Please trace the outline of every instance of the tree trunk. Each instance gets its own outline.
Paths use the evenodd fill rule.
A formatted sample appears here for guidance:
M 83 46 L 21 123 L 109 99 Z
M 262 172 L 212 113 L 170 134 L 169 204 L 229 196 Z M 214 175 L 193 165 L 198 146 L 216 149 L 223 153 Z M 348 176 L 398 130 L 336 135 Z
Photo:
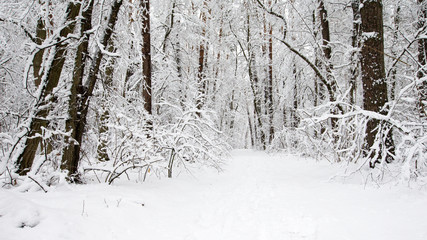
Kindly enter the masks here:
M 293 93 L 292 114 L 292 122 L 291 127 L 296 128 L 298 127 L 300 121 L 298 115 L 297 111 L 298 109 L 298 95 L 299 97 L 298 90 L 298 81 L 299 77 L 298 76 L 297 67 L 295 63 L 294 62 L 293 69 L 294 80 Z
M 387 87 L 385 71 L 384 54 L 383 20 L 382 15 L 382 1 L 363 0 L 361 9 L 362 33 L 364 40 L 362 47 L 361 58 L 362 79 L 363 87 L 364 109 L 386 115 L 388 111 L 384 106 L 388 100 L 387 93 Z M 379 120 L 374 119 L 370 119 L 367 124 L 366 133 L 366 139 L 365 150 L 372 153 L 368 157 L 374 160 L 369 165 L 374 168 L 379 159 L 383 158 L 388 162 L 392 162 L 394 155 L 394 144 L 391 129 L 386 136 L 384 145 L 380 146 L 378 153 L 371 148 L 374 146 L 377 134 L 381 132 L 382 124 Z M 380 150 L 385 146 L 386 152 Z M 383 141 L 381 138 L 379 141 Z
M 77 134 L 79 123 L 81 119 L 79 105 L 81 101 L 81 96 L 86 93 L 83 84 L 83 79 L 86 63 L 89 53 L 88 44 L 89 46 L 89 36 L 84 34 L 92 28 L 91 20 L 92 22 L 92 15 L 94 0 L 91 0 L 86 10 L 82 13 L 82 17 L 80 31 L 80 35 L 83 39 L 77 48 L 74 66 L 73 77 L 73 81 L 70 89 L 70 93 L 68 111 L 69 116 L 66 122 L 66 131 L 70 132 L 70 136 L 65 138 L 66 146 L 64 149 L 62 157 L 61 168 L 69 171 L 69 176 L 72 181 L 79 182 L 78 176 L 73 175 L 77 172 L 77 167 L 79 159 L 79 153 L 76 153 L 76 145 L 79 145 Z
M 98 130 L 99 134 L 99 141 L 97 149 L 98 161 L 110 161 L 107 150 L 108 142 L 108 131 L 109 133 L 108 121 L 110 117 L 110 113 L 107 106 L 106 102 L 108 101 L 108 97 L 110 90 L 113 86 L 113 82 L 115 63 L 115 58 L 110 58 L 106 64 L 104 85 L 105 87 L 103 93 L 103 102 L 101 105 L 102 109 L 102 113 L 99 119 L 99 126 Z M 109 52 L 115 52 L 116 50 L 114 46 L 114 42 L 110 40 L 109 47 Z
M 261 118 L 262 116 L 262 108 L 261 110 L 262 97 L 259 88 L 259 79 L 257 73 L 254 68 L 256 66 L 256 62 L 254 50 L 250 42 L 251 35 L 250 26 L 251 28 L 250 21 L 250 16 L 248 12 L 247 19 L 247 48 L 248 56 L 247 60 L 248 64 L 248 73 L 251 87 L 253 95 L 254 117 L 254 121 L 255 123 L 253 128 L 255 135 L 255 140 L 259 140 L 259 142 L 264 150 L 266 149 L 265 139 L 265 135 L 263 127 L 263 123 Z
M 273 122 L 274 116 L 274 112 L 273 91 L 273 46 L 272 35 L 273 29 L 271 24 L 269 27 L 269 46 L 268 50 L 269 54 L 268 78 L 268 98 L 268 105 L 267 103 L 269 122 L 269 144 L 271 144 L 273 140 L 274 136 L 274 127 Z
M 201 42 L 199 48 L 198 69 L 198 77 L 197 75 L 198 83 L 198 93 L 196 101 L 196 108 L 200 111 L 202 108 L 205 102 L 206 98 L 206 86 L 207 88 L 204 66 L 205 68 L 205 53 L 205 48 L 206 26 L 205 26 L 207 21 L 206 12 L 205 14 L 206 9 L 202 9 L 201 12 L 201 19 L 203 24 L 202 29 L 201 38 Z M 204 6 L 206 6 L 206 1 L 204 1 Z M 198 112 L 198 115 L 201 116 L 200 112 Z
M 426 107 L 427 97 L 427 80 L 423 79 L 417 84 L 418 96 L 418 107 L 420 118 L 427 121 L 427 111 Z M 417 74 L 417 78 L 420 79 L 425 78 L 427 71 L 425 68 L 426 67 L 427 49 L 427 39 L 423 38 L 418 41 L 418 56 L 419 68 Z M 418 30 L 422 29 L 426 23 L 427 13 L 427 8 L 426 3 L 422 0 L 418 0 L 418 5 L 419 3 L 420 9 L 418 15 Z
M 331 54 L 332 52 L 330 44 L 330 33 L 329 22 L 326 8 L 325 8 L 323 0 L 318 0 L 318 5 L 320 25 L 321 29 L 322 41 L 322 45 L 321 45 L 324 57 L 326 74 L 327 81 L 331 88 L 332 93 L 334 96 L 337 91 L 337 87 L 336 83 L 332 77 L 332 69 L 333 67 L 331 61 Z M 331 123 L 332 129 L 335 129 L 337 120 L 336 118 L 331 118 Z M 332 109 L 331 113 L 336 113 L 336 111 Z M 333 97 L 335 100 L 335 96 Z M 331 100 L 331 95 L 330 98 Z
M 35 86 L 37 87 L 41 84 L 43 73 L 39 71 L 42 70 L 43 57 L 44 55 L 45 49 L 39 49 L 35 54 L 33 60 L 33 74 Z M 46 40 L 47 34 L 47 30 L 45 25 L 45 21 L 41 18 L 39 18 L 37 22 L 36 33 L 36 44 L 40 45 Z
M 354 50 L 351 55 L 351 61 L 352 63 L 351 70 L 349 101 L 351 105 L 356 103 L 357 84 L 357 80 L 359 76 L 360 70 L 359 52 L 361 36 L 360 8 L 360 0 L 352 0 L 352 5 L 351 3 L 352 8 L 353 18 L 352 41 L 352 46 Z
M 144 100 L 144 108 L 150 116 L 152 113 L 152 85 L 151 80 L 152 80 L 151 57 L 151 43 L 150 20 L 150 5 L 149 0 L 141 0 L 142 16 L 143 19 L 142 22 L 143 29 L 142 34 L 143 39 L 142 54 L 143 59 L 142 60 L 142 64 L 143 84 L 144 84 L 142 93 Z M 149 130 L 152 128 L 152 123 L 150 122 Z
M 316 107 L 320 104 L 320 100 L 324 100 L 324 94 L 321 87 L 321 83 L 319 83 L 319 80 L 317 75 L 315 75 L 314 80 L 314 89 L 313 106 Z M 316 12 L 314 9 L 312 15 L 313 32 L 313 36 L 316 41 L 317 41 L 319 28 L 318 30 L 316 16 Z M 314 54 L 315 58 L 314 63 L 316 67 L 320 69 L 321 65 L 319 57 L 317 44 L 315 44 L 314 47 Z
M 264 23 L 265 31 L 265 35 L 268 36 L 268 45 L 267 49 L 268 55 L 267 81 L 265 88 L 265 92 L 266 114 L 268 118 L 268 128 L 269 126 L 268 133 L 269 133 L 268 144 L 272 143 L 274 136 L 274 127 L 273 123 L 274 115 L 273 89 L 273 33 L 273 27 L 270 22 L 268 25 L 266 22 Z M 271 6 L 273 1 L 269 0 L 267 5 Z M 265 16 L 264 21 L 266 21 Z
M 86 124 L 90 101 L 97 80 L 101 62 L 104 54 L 100 49 L 97 49 L 92 60 L 87 81 L 87 86 L 78 88 L 78 91 L 81 95 L 77 107 L 77 112 L 75 124 L 72 131 L 72 137 L 75 141 L 74 146 L 70 145 L 70 150 L 63 157 L 62 168 L 67 170 L 71 181 L 80 182 L 80 179 L 78 175 L 78 166 L 80 159 L 80 154 L 84 131 L 84 128 Z M 114 1 L 109 17 L 108 23 L 101 41 L 102 46 L 106 46 L 110 40 L 117 20 L 119 11 L 123 1 L 121 0 Z
M 321 30 L 322 38 L 322 48 L 324 55 L 325 58 L 327 71 L 330 71 L 331 48 L 330 44 L 330 31 L 328 17 L 326 8 L 325 8 L 323 0 L 318 0 L 318 4 L 319 16 Z
M 55 98 L 52 96 L 53 90 L 58 84 L 63 68 L 65 62 L 68 43 L 64 40 L 51 50 L 51 54 L 54 56 L 49 64 L 48 70 L 44 71 L 45 77 L 44 75 L 45 80 L 40 83 L 41 90 L 35 107 L 34 116 L 31 120 L 29 132 L 25 140 L 23 151 L 21 152 L 16 161 L 17 167 L 17 171 L 20 175 L 24 175 L 29 172 L 32 166 L 37 150 L 42 138 L 39 136 L 43 134 L 43 128 L 47 128 L 48 122 L 46 118 L 49 114 L 51 107 L 48 105 L 52 104 Z M 68 5 L 66 12 L 66 23 L 69 24 L 60 31 L 60 36 L 56 39 L 58 42 L 63 38 L 69 37 L 67 36 L 73 33 L 76 25 L 75 20 L 79 14 L 81 5 L 82 4 L 73 2 Z
M 396 10 L 394 14 L 395 14 L 393 21 L 394 28 L 392 42 L 391 53 L 394 58 L 397 58 L 397 54 L 396 49 L 397 46 L 399 41 L 398 39 L 398 35 L 400 19 L 400 6 L 397 6 Z M 397 71 L 396 66 L 393 66 L 390 72 L 390 84 L 391 86 L 389 88 L 390 96 L 389 96 L 391 101 L 395 101 L 395 94 L 397 90 L 396 87 L 396 77 Z

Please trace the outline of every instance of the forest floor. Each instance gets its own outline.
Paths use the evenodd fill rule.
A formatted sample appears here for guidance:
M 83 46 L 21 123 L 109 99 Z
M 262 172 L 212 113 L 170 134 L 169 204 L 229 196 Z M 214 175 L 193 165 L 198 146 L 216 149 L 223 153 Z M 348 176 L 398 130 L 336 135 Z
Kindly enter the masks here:
M 22 240 L 31 239 L 60 240 L 64 239 L 77 240 L 115 239 L 124 240 L 211 240 L 294 240 L 298 239 L 347 240 L 382 240 L 427 240 L 427 190 L 395 186 L 381 187 L 365 186 L 359 181 L 331 181 L 330 179 L 337 171 L 337 166 L 332 166 L 326 162 L 320 162 L 290 155 L 268 155 L 262 152 L 240 150 L 233 152 L 231 160 L 224 167 L 224 171 L 219 174 L 208 170 L 192 175 L 184 173 L 174 179 L 154 179 L 144 183 L 117 182 L 112 187 L 104 184 L 72 185 L 64 185 L 46 193 L 41 191 L 22 193 L 15 190 L 0 189 L 0 240 Z

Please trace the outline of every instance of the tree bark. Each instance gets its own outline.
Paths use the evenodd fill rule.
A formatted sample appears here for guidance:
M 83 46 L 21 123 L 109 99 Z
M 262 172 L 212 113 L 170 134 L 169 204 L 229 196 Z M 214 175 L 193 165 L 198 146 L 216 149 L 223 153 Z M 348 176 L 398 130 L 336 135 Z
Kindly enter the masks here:
M 251 87 L 253 95 L 254 117 L 254 124 L 253 128 L 255 135 L 255 143 L 260 142 L 262 149 L 266 149 L 265 139 L 265 135 L 263 127 L 263 123 L 261 118 L 262 116 L 262 108 L 261 110 L 262 97 L 259 88 L 259 79 L 257 73 L 254 68 L 256 64 L 255 53 L 251 43 L 251 25 L 250 16 L 248 12 L 247 17 L 247 40 L 246 38 L 247 46 L 247 51 L 249 56 L 246 56 L 248 64 L 248 73 Z
M 322 45 L 321 45 L 324 57 L 326 74 L 327 81 L 331 88 L 332 94 L 336 94 L 337 90 L 337 86 L 332 76 L 332 71 L 333 67 L 331 61 L 331 56 L 332 50 L 330 44 L 330 30 L 328 16 L 323 0 L 318 0 L 318 5 L 320 25 L 321 29 L 322 41 Z M 336 125 L 337 119 L 335 118 L 331 118 L 331 123 L 332 129 L 335 129 L 337 124 Z M 335 108 L 330 112 L 336 113 Z
M 97 152 L 99 162 L 100 161 L 110 161 L 107 150 L 108 144 L 108 131 L 109 133 L 108 121 L 110 117 L 110 113 L 106 104 L 110 90 L 113 86 L 113 82 L 115 63 L 115 58 L 112 58 L 107 61 L 105 69 L 105 77 L 104 84 L 103 99 L 101 105 L 102 109 L 102 113 L 99 119 L 99 125 L 98 132 L 99 134 Z M 115 52 L 116 50 L 114 46 L 114 42 L 110 40 L 108 51 L 111 52 Z
M 418 81 L 421 81 L 417 84 L 418 96 L 418 107 L 420 118 L 427 121 L 427 110 L 426 106 L 427 98 L 427 80 L 423 79 Z M 427 71 L 425 68 L 426 67 L 427 49 L 427 39 L 423 38 L 418 41 L 418 58 L 419 68 L 417 74 L 417 78 L 420 79 L 425 78 Z M 418 29 L 421 30 L 426 23 L 427 13 L 427 8 L 425 0 L 418 0 L 419 7 L 420 7 L 418 15 Z
M 382 10 L 382 0 L 362 0 L 361 15 L 362 25 L 361 23 L 363 42 L 361 53 L 361 65 L 362 73 L 363 95 L 364 100 L 363 109 L 383 114 L 387 114 L 388 110 L 386 109 L 385 105 L 388 100 L 387 93 L 387 87 L 385 71 L 384 52 L 384 40 Z M 377 135 L 381 131 L 383 123 L 375 119 L 370 119 L 367 124 L 366 132 L 365 147 L 366 152 L 372 152 L 367 157 L 372 159 L 370 166 L 374 167 L 383 156 L 387 162 L 392 162 L 394 155 L 394 144 L 391 129 L 385 137 L 384 145 L 381 145 L 378 153 L 371 148 L 374 146 Z M 385 146 L 386 152 L 380 150 Z M 383 141 L 381 138 L 379 141 Z
M 205 103 L 206 97 L 206 88 L 207 88 L 205 72 L 204 68 L 206 59 L 205 60 L 206 55 L 205 50 L 206 24 L 207 20 L 206 13 L 205 14 L 206 9 L 202 9 L 200 18 L 201 18 L 203 26 L 202 25 L 201 42 L 199 47 L 198 68 L 198 77 L 197 75 L 198 83 L 198 93 L 196 101 L 196 107 L 199 111 L 198 113 L 197 113 L 199 117 L 201 116 L 200 111 Z M 205 8 L 206 6 L 206 1 L 203 2 L 204 6 Z
M 299 102 L 298 99 L 299 94 L 298 93 L 298 82 L 299 78 L 298 76 L 297 67 L 295 63 L 293 65 L 293 74 L 294 80 L 292 102 L 292 109 L 291 114 L 292 112 L 292 118 L 291 127 L 293 128 L 297 128 L 299 124 L 300 120 L 297 113 L 298 109 Z
M 82 14 L 82 18 L 80 24 L 80 35 L 83 39 L 77 48 L 76 56 L 75 58 L 73 75 L 68 105 L 68 118 L 66 121 L 66 130 L 71 135 L 65 138 L 66 147 L 64 147 L 61 164 L 61 168 L 68 171 L 69 176 L 71 181 L 79 182 L 78 176 L 74 175 L 77 173 L 77 167 L 79 159 L 79 153 L 75 151 L 79 151 L 81 150 L 75 146 L 81 144 L 78 140 L 78 128 L 81 119 L 80 104 L 82 99 L 81 98 L 85 93 L 85 89 L 83 86 L 84 71 L 86 66 L 86 59 L 88 58 L 89 52 L 88 46 L 89 44 L 89 35 L 85 35 L 87 31 L 91 30 L 92 26 L 91 22 L 92 20 L 92 15 L 94 0 L 91 0 L 87 8 Z
M 268 35 L 268 68 L 267 72 L 268 74 L 266 88 L 265 92 L 266 106 L 266 112 L 268 119 L 269 132 L 268 145 L 269 143 L 270 145 L 273 140 L 274 136 L 274 127 L 273 123 L 274 117 L 274 113 L 273 90 L 273 38 L 272 40 L 273 34 L 273 26 L 269 23 L 270 24 L 265 23 L 266 27 L 267 27 L 266 32 L 267 37 Z M 273 1 L 269 0 L 268 2 L 269 6 L 271 6 Z
M 142 54 L 143 59 L 142 60 L 143 87 L 143 91 L 142 93 L 144 100 L 144 108 L 150 116 L 152 113 L 152 80 L 151 57 L 151 43 L 150 20 L 150 5 L 149 0 L 141 0 L 142 16 L 142 22 L 143 28 L 142 35 L 143 39 Z M 149 128 L 153 128 L 150 125 Z
M 398 44 L 399 40 L 398 39 L 398 35 L 400 20 L 400 6 L 397 6 L 393 20 L 393 24 L 394 28 L 392 42 L 393 44 L 391 48 L 391 53 L 394 58 L 395 58 L 399 57 L 397 55 L 396 48 Z M 396 77 L 397 71 L 396 66 L 393 66 L 391 70 L 390 69 L 390 74 L 389 78 L 390 84 L 389 90 L 390 94 L 389 96 L 391 101 L 394 101 L 397 89 L 396 88 Z
M 66 26 L 60 31 L 60 35 L 56 40 L 59 42 L 56 47 L 51 50 L 53 57 L 48 68 L 45 72 L 44 80 L 40 83 L 41 90 L 35 107 L 34 116 L 31 120 L 29 132 L 25 140 L 23 151 L 19 155 L 16 161 L 17 167 L 17 171 L 20 175 L 24 175 L 30 171 L 38 148 L 42 138 L 39 136 L 43 135 L 43 129 L 47 127 L 48 123 L 46 119 L 49 113 L 51 108 L 49 105 L 53 103 L 54 97 L 52 96 L 53 90 L 58 84 L 63 68 L 65 62 L 68 43 L 65 41 L 60 42 L 61 38 L 66 38 L 68 35 L 73 33 L 76 25 L 75 21 L 80 11 L 81 4 L 72 2 L 68 6 L 66 12 Z
M 42 69 L 43 58 L 45 50 L 46 49 L 39 49 L 35 54 L 33 60 L 33 74 L 35 86 L 38 88 L 41 83 L 43 74 L 43 73 L 39 71 Z M 40 45 L 45 41 L 47 36 L 47 32 L 45 24 L 45 21 L 41 18 L 39 18 L 37 22 L 36 33 L 36 44 Z
M 352 39 L 351 37 L 353 50 L 351 56 L 351 60 L 352 64 L 351 69 L 351 76 L 349 85 L 350 85 L 350 93 L 349 100 L 351 105 L 356 103 L 357 82 L 360 72 L 359 50 L 360 46 L 361 36 L 361 31 L 360 6 L 360 0 L 352 0 L 351 7 L 352 5 L 353 20 Z
M 331 50 L 330 41 L 330 33 L 329 22 L 326 8 L 325 8 L 323 0 L 318 0 L 318 3 L 319 17 L 321 29 L 322 39 L 322 48 L 324 55 L 326 63 L 327 70 L 330 69 Z
M 84 131 L 87 119 L 87 116 L 89 108 L 90 100 L 98 78 L 98 74 L 100 67 L 101 61 L 104 55 L 101 49 L 97 49 L 92 59 L 92 62 L 90 67 L 86 85 L 79 88 L 78 90 L 81 96 L 78 102 L 77 109 L 77 113 L 71 136 L 75 141 L 74 145 L 70 145 L 70 150 L 63 156 L 62 169 L 68 170 L 68 174 L 70 178 L 70 181 L 77 183 L 81 181 L 78 175 L 78 167 L 80 159 L 80 154 Z M 112 36 L 115 25 L 117 21 L 119 10 L 124 0 L 115 0 L 110 13 L 107 26 L 106 27 L 101 41 L 102 47 L 107 45 Z

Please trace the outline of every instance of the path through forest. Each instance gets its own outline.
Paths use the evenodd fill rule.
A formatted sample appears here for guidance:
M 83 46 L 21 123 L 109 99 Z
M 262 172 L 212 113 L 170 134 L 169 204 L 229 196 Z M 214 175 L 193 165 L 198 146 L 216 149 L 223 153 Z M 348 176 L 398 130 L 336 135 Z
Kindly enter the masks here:
M 95 239 L 200 240 L 259 240 L 316 239 L 332 240 L 357 239 L 363 240 L 372 239 L 405 239 L 418 240 L 427 239 L 427 195 L 425 191 L 413 190 L 399 187 L 383 188 L 364 187 L 359 183 L 343 183 L 329 180 L 337 169 L 326 162 L 315 162 L 314 160 L 282 155 L 271 156 L 261 152 L 242 150 L 233 152 L 233 158 L 224 168 L 224 172 L 217 174 L 209 171 L 191 176 L 183 174 L 175 179 L 152 180 L 148 183 L 141 184 L 121 182 L 113 186 L 94 184 L 81 186 L 65 185 L 46 194 L 41 192 L 29 193 L 20 193 L 8 190 L 0 190 L 0 239 L 6 240 L 43 239 L 49 240 L 74 239 Z

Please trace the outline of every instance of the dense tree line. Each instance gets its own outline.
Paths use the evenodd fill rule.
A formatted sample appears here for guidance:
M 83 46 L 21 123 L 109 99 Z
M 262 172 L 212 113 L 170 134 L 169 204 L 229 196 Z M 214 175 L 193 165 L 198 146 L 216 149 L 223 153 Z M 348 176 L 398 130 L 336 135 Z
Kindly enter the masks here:
M 424 0 L 353 0 L 345 2 L 329 0 L 282 1 L 276 0 L 176 0 L 160 1 L 138 0 L 83 0 L 77 1 L 7 0 L 0 3 L 0 74 L 2 91 L 0 113 L 1 166 L 0 173 L 7 186 L 33 181 L 39 184 L 54 184 L 63 179 L 77 183 L 96 178 L 110 183 L 132 172 L 138 172 L 140 180 L 151 174 L 173 177 L 173 169 L 204 165 L 220 168 L 225 153 L 231 148 L 253 148 L 272 151 L 283 150 L 324 158 L 332 162 L 354 163 L 359 167 L 370 166 L 379 178 L 385 170 L 412 179 L 425 177 L 427 160 L 426 115 L 427 81 L 425 76 L 426 54 L 427 9 Z

